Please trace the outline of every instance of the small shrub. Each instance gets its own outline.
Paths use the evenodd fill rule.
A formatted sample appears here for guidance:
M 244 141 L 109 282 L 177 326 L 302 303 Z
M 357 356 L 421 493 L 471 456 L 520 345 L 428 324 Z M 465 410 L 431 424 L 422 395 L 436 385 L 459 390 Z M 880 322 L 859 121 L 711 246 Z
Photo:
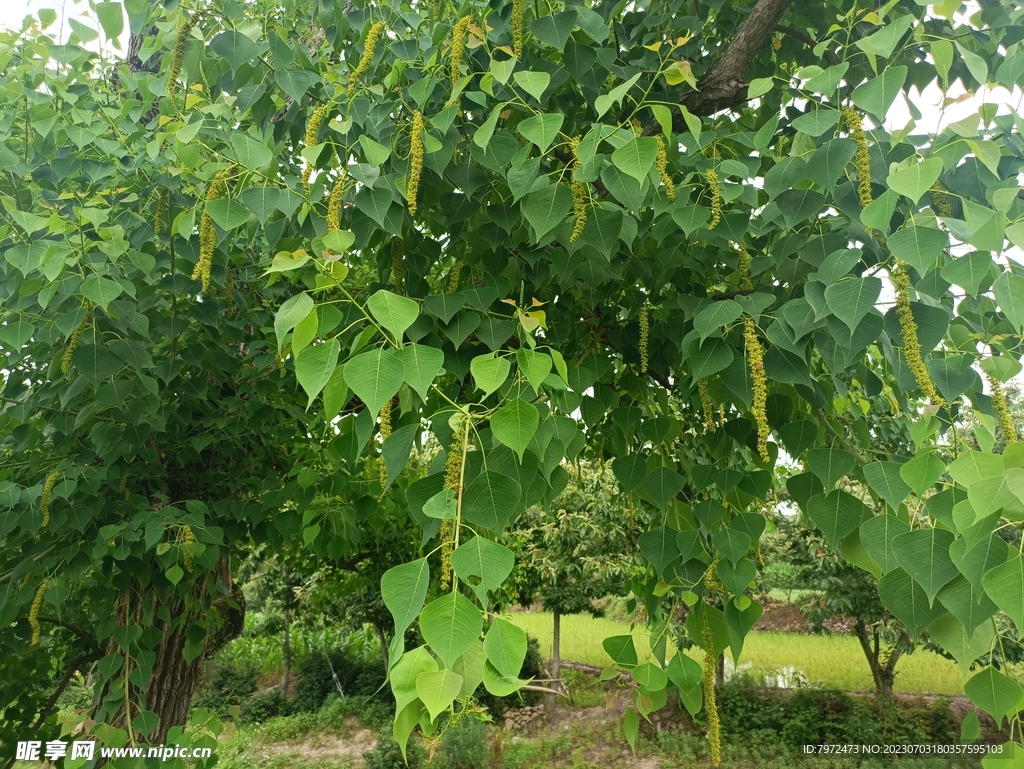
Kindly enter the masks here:
M 274 718 L 291 715 L 292 709 L 291 705 L 280 690 L 275 690 L 265 693 L 251 696 L 243 701 L 240 708 L 240 719 L 243 724 L 262 724 Z
M 425 752 L 416 735 L 411 735 L 406 748 L 406 755 L 404 759 L 400 747 L 393 737 L 390 729 L 382 729 L 376 735 L 377 742 L 374 748 L 363 753 L 366 769 L 422 769 L 426 761 Z
M 458 725 L 447 730 L 442 737 L 441 746 L 441 755 L 445 769 L 485 769 L 489 762 L 489 756 L 486 727 L 484 723 L 472 718 L 464 718 Z
M 294 696 L 294 708 L 299 711 L 317 711 L 334 692 L 347 698 L 376 695 L 392 705 L 393 700 L 388 687 L 380 688 L 386 679 L 383 662 L 379 659 L 372 660 L 361 658 L 343 650 L 334 649 L 329 652 L 312 652 L 300 662 L 297 672 L 297 683 Z M 342 691 L 338 692 L 338 682 Z
M 222 717 L 226 715 L 229 707 L 240 705 L 249 697 L 254 694 L 257 688 L 257 671 L 254 667 L 227 661 L 216 660 L 214 675 L 205 685 L 199 694 L 193 699 L 192 708 L 206 708 Z

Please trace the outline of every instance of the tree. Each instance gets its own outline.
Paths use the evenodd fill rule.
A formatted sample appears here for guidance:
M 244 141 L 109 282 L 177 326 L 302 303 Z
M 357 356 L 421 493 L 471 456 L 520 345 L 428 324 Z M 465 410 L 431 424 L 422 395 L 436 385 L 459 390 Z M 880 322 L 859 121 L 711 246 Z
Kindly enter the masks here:
M 518 587 L 520 603 L 530 604 L 539 597 L 544 610 L 553 614 L 553 637 L 550 676 L 559 680 L 561 667 L 560 644 L 561 616 L 584 613 L 602 617 L 603 612 L 594 602 L 610 595 L 621 595 L 627 582 L 637 567 L 633 554 L 636 549 L 635 539 L 644 529 L 620 493 L 610 467 L 580 463 L 573 474 L 567 473 L 567 487 L 548 504 L 530 507 L 515 524 L 511 536 L 520 535 L 518 566 L 524 576 Z M 554 708 L 556 695 L 548 694 L 548 709 Z
M 311 498 L 328 491 L 360 517 L 408 506 L 424 549 L 381 577 L 382 598 L 396 624 L 389 662 L 400 744 L 416 729 L 442 732 L 481 680 L 492 693 L 514 691 L 526 639 L 498 618 L 482 633 L 490 595 L 509 576 L 515 556 L 499 541 L 508 521 L 549 494 L 561 461 L 609 458 L 621 488 L 660 521 L 637 541 L 651 571 L 632 585 L 651 619 L 652 657 L 641 660 L 627 639 L 606 643 L 637 689 L 624 723 L 630 739 L 673 684 L 691 705 L 704 694 L 717 759 L 713 684 L 677 655 L 669 665 L 663 642 L 679 602 L 692 604 L 685 630 L 711 660 L 728 646 L 737 655 L 760 608 L 748 593 L 779 443 L 810 472 L 801 482 L 830 548 L 858 536 L 879 573 L 879 599 L 914 634 L 943 622 L 947 647 L 969 647 L 986 597 L 1021 626 L 1020 557 L 998 547 L 995 527 L 1024 519 L 1024 452 L 962 451 L 949 463 L 940 451 L 967 405 L 1005 421 L 997 391 L 1020 370 L 1024 275 L 1004 246 L 1022 243 L 1020 116 L 984 105 L 976 120 L 932 132 L 913 123 L 887 131 L 888 108 L 914 88 L 1019 84 L 1024 70 L 1016 5 L 988 0 L 972 15 L 904 0 L 870 11 L 839 2 L 595 3 L 530 7 L 517 0 L 490 5 L 246 2 L 200 8 L 188 2 L 155 8 L 130 0 L 123 7 L 146 68 L 115 66 L 78 45 L 55 46 L 36 28 L 3 36 L 3 204 L 5 404 L 3 627 L 13 626 L 24 657 L 36 596 L 58 605 L 66 587 L 92 638 L 108 646 L 96 730 L 182 718 L 151 682 L 143 713 L 140 682 L 163 681 L 172 662 L 188 680 L 191 668 L 147 626 L 150 612 L 191 659 L 211 631 L 177 632 L 195 606 L 213 631 L 220 613 L 208 611 L 237 541 L 277 543 L 300 531 L 317 557 L 336 560 L 350 543 L 345 534 L 305 520 Z M 877 457 L 858 393 L 890 394 L 913 441 L 913 459 Z M 965 681 L 965 693 L 1000 720 L 1016 711 L 1020 685 L 988 666 Z M 425 431 L 446 451 L 421 479 L 402 469 Z M 875 511 L 836 485 L 844 476 L 866 482 L 885 503 Z M 126 19 L 116 1 L 97 14 L 106 38 L 119 35 Z M 426 644 L 406 651 L 403 632 L 417 621 Z M 933 513 L 902 521 L 899 506 L 906 500 Z M 256 462 L 261 471 L 239 484 L 237 467 Z M 320 475 L 323 455 L 346 472 Z M 236 404 L 246 423 L 215 412 Z M 127 474 L 130 502 L 117 495 Z M 279 356 L 286 378 L 271 379 Z

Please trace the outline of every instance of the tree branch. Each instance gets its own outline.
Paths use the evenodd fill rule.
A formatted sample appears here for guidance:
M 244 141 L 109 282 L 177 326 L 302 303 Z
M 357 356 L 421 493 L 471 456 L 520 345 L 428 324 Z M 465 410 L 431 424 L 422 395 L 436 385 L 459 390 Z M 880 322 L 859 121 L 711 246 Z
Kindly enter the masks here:
M 808 34 L 796 28 L 782 24 L 775 26 L 775 30 L 794 38 L 804 43 L 809 47 L 813 49 L 819 42 L 810 37 Z M 827 49 L 823 51 L 822 56 L 830 66 L 835 66 L 837 61 L 833 53 Z
M 860 465 L 864 465 L 869 464 L 868 460 L 859 453 L 843 436 L 839 434 L 821 411 L 820 409 L 814 409 L 814 412 L 819 421 L 844 449 L 853 455 Z
M 33 731 L 38 730 L 48 717 L 57 701 L 68 685 L 75 672 L 83 663 L 95 661 L 102 656 L 102 652 L 96 651 L 80 655 L 70 660 L 63 678 L 41 709 L 34 724 L 29 728 Z
M 67 629 L 74 633 L 84 641 L 95 652 L 103 657 L 103 651 L 93 636 L 89 634 L 82 628 L 75 624 L 54 618 L 45 616 L 38 616 L 38 621 L 44 623 L 52 624 Z

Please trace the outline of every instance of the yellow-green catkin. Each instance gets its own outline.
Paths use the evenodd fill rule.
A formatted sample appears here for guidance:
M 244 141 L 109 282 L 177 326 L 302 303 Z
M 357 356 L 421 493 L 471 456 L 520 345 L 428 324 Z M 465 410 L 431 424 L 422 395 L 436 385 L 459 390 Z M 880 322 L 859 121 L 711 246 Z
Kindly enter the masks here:
M 382 445 L 392 433 L 392 403 L 389 399 L 382 407 L 379 413 L 380 424 L 379 429 Z M 382 454 L 379 464 L 379 476 L 382 489 L 387 487 L 388 470 L 384 456 Z
M 340 221 L 346 177 L 346 173 L 343 171 L 334 184 L 329 198 L 327 220 L 327 224 L 328 232 L 333 232 L 340 229 Z
M 392 250 L 392 266 L 394 286 L 394 292 L 399 295 L 404 295 L 404 261 L 405 247 L 403 238 L 397 238 L 393 241 Z
M 739 259 L 738 268 L 740 289 L 746 291 L 753 290 L 753 285 L 750 279 L 751 258 L 747 247 L 745 241 L 741 241 L 739 248 Z
M 461 68 L 463 63 L 467 33 L 472 19 L 471 15 L 466 15 L 459 19 L 453 28 L 452 35 L 451 60 L 450 65 L 450 76 L 453 87 L 461 79 Z
M 213 255 L 217 244 L 217 236 L 213 221 L 209 214 L 204 210 L 201 219 L 199 231 L 200 254 L 199 259 L 191 275 L 191 280 L 201 280 L 203 294 L 208 292 L 211 276 Z M 231 168 L 219 172 L 210 183 L 206 197 L 207 202 L 222 198 L 226 180 Z
M 649 351 L 648 347 L 649 339 L 649 307 L 646 301 L 641 306 L 639 314 L 639 347 L 640 369 L 640 374 L 646 374 L 648 369 L 649 361 Z
M 569 242 L 575 242 L 582 234 L 585 228 L 587 220 L 587 186 L 584 182 L 571 178 L 572 206 L 575 217 L 574 227 Z M 573 158 L 570 168 L 570 174 L 579 168 L 581 163 L 578 154 L 578 148 L 582 137 L 576 136 L 570 142 Z
M 711 198 L 711 218 L 707 225 L 707 230 L 713 230 L 720 223 L 723 209 L 723 200 L 721 191 L 719 178 L 715 169 L 709 169 L 706 173 L 706 180 L 708 185 Z
M 904 342 L 904 352 L 909 366 L 922 393 L 936 405 L 944 406 L 945 402 L 938 392 L 923 361 L 917 325 L 912 312 L 910 300 L 911 283 L 909 275 L 903 263 L 897 262 L 891 273 L 892 282 L 896 292 L 896 312 Z
M 86 303 L 86 315 L 78 326 L 73 331 L 62 358 L 61 369 L 62 373 L 66 375 L 70 372 L 73 356 L 87 327 L 91 324 L 93 315 L 92 304 L 89 302 Z
M 721 761 L 721 728 L 715 693 L 715 670 L 717 661 L 714 649 L 713 635 L 705 614 L 705 621 L 702 633 L 702 644 L 704 652 L 703 663 L 702 687 L 707 713 L 710 750 L 713 765 L 718 766 Z
M 349 79 L 347 87 L 347 94 L 349 98 L 353 96 L 359 81 L 368 71 L 372 63 L 377 43 L 386 26 L 385 22 L 379 21 L 372 25 L 364 42 L 364 49 L 356 68 Z
M 154 235 L 160 235 L 163 231 L 163 222 L 167 214 L 168 200 L 169 194 L 167 188 L 161 187 L 157 193 L 157 206 L 154 219 Z
M 1010 413 L 1004 391 L 1000 382 L 986 372 L 986 378 L 988 382 L 993 409 L 996 415 L 998 424 L 1003 434 L 1005 444 L 1009 445 L 1017 442 L 1017 433 L 1015 424 Z
M 131 492 L 129 486 L 129 475 L 125 473 L 121 478 L 118 489 L 118 493 L 121 494 L 124 501 L 129 503 L 131 496 Z
M 182 19 L 182 23 L 179 29 L 177 39 L 173 50 L 171 63 L 166 82 L 166 92 L 173 102 L 176 95 L 177 89 L 177 81 L 182 69 L 184 51 L 187 39 L 194 24 L 192 18 L 186 16 Z
M 40 499 L 40 507 L 42 515 L 42 527 L 46 528 L 50 520 L 50 506 L 53 487 L 59 474 L 55 472 L 48 475 L 44 483 Z
M 947 194 L 941 183 L 937 180 L 930 188 L 930 192 L 932 196 L 932 201 L 934 209 L 937 215 L 944 218 L 948 218 L 953 216 L 952 208 Z
M 462 486 L 463 464 L 465 445 L 468 439 L 469 423 L 468 418 L 464 418 L 453 437 L 446 460 L 444 488 L 450 490 L 458 495 Z M 442 523 L 440 535 L 442 547 L 441 552 L 441 590 L 447 589 L 451 583 L 452 568 L 450 559 L 454 543 L 454 521 L 446 518 Z
M 323 120 L 328 110 L 328 106 L 325 104 L 317 107 L 311 115 L 307 124 L 305 138 L 305 146 L 308 147 L 314 146 L 317 142 L 318 133 Z M 313 164 L 307 160 L 304 166 L 302 173 L 301 181 L 304 192 L 308 198 L 310 192 L 310 187 L 309 183 L 313 170 Z
M 37 589 L 30 607 L 28 620 L 32 633 L 30 644 L 35 645 L 39 642 L 41 628 L 38 617 L 44 595 L 48 585 L 49 579 L 44 577 Z
M 855 158 L 855 165 L 858 176 L 858 194 L 860 203 L 863 209 L 873 202 L 870 157 L 866 135 L 863 129 L 861 116 L 853 107 L 845 106 L 840 109 L 848 132 L 855 142 L 857 146 Z
M 667 166 L 668 162 L 666 149 L 664 141 L 660 134 L 656 138 L 658 147 L 655 162 L 661 181 L 665 188 L 666 196 L 670 201 L 674 201 L 676 197 L 676 191 L 674 183 L 667 170 Z
M 715 418 L 715 413 L 706 378 L 698 379 L 698 390 L 701 402 L 703 415 L 703 420 L 705 432 L 712 432 L 716 430 L 717 426 Z
M 440 0 L 433 0 L 432 8 L 433 12 L 433 21 L 436 23 L 440 21 L 442 13 L 442 8 Z
M 757 334 L 756 326 L 752 318 L 746 317 L 744 324 L 744 335 L 745 345 L 751 376 L 753 392 L 753 405 L 752 410 L 757 428 L 757 447 L 758 453 L 764 462 L 771 461 L 767 446 L 767 440 L 770 433 L 766 411 L 767 389 L 767 378 L 764 367 L 763 356 L 763 350 Z
M 410 147 L 410 169 L 406 193 L 409 215 L 415 216 L 418 206 L 417 200 L 418 196 L 418 191 L 424 159 L 424 148 L 422 135 L 424 128 L 424 121 L 420 110 L 414 110 L 412 121 L 412 131 Z
M 188 548 L 195 543 L 196 539 L 194 533 L 189 525 L 184 525 L 182 531 L 183 553 L 183 563 L 186 570 L 191 573 L 193 566 L 193 558 Z
M 449 275 L 446 293 L 451 294 L 456 292 L 459 287 L 462 271 L 464 266 L 462 261 L 456 261 Z
M 513 0 L 511 19 L 511 23 L 513 42 L 513 53 L 517 59 L 522 59 L 523 41 L 523 34 L 524 30 L 523 21 L 525 5 L 525 0 Z

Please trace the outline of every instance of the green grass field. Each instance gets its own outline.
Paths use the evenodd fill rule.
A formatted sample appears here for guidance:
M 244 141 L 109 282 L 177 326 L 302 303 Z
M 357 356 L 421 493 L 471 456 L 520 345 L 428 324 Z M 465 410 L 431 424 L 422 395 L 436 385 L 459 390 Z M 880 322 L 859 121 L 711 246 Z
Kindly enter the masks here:
M 858 642 L 853 636 L 821 636 L 768 632 L 752 632 L 747 639 L 739 664 L 742 669 L 748 665 L 757 673 L 782 673 L 790 669 L 802 673 L 810 683 L 845 690 L 870 690 L 874 688 L 868 667 Z M 606 667 L 612 663 L 601 645 L 605 637 L 629 633 L 629 624 L 608 619 L 596 619 L 586 615 L 574 615 L 561 618 L 561 655 L 563 659 Z M 954 663 L 922 648 L 898 661 L 895 691 L 912 693 L 961 693 L 963 682 L 959 667 Z M 543 656 L 551 657 L 552 617 L 550 613 L 510 613 L 510 620 L 539 640 Z M 642 658 L 649 650 L 644 629 L 639 626 L 634 632 L 636 646 Z

